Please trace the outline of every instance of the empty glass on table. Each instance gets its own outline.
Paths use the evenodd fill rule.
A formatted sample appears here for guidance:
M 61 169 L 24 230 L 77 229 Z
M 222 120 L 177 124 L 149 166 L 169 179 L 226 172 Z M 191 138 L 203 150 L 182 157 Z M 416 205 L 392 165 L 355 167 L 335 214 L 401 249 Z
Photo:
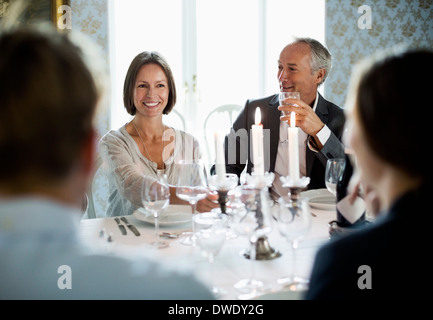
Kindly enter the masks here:
M 159 216 L 162 211 L 169 205 L 170 193 L 166 175 L 159 175 L 156 181 L 150 184 L 146 179 L 144 179 L 141 196 L 143 205 L 146 210 L 151 213 L 154 218 L 155 232 L 155 241 L 150 244 L 158 249 L 168 247 L 168 243 L 160 240 L 159 235 Z
M 196 212 L 196 208 L 197 202 L 205 198 L 209 192 L 205 172 L 205 168 L 203 162 L 200 160 L 182 160 L 177 162 L 176 163 L 176 169 L 179 175 L 176 187 L 176 193 L 177 197 L 188 202 L 191 206 L 193 216 Z M 194 246 L 196 238 L 194 232 L 194 224 L 192 224 L 192 233 L 186 238 L 182 239 L 181 243 L 185 245 L 190 245 Z
M 329 191 L 335 196 L 336 196 L 336 192 L 337 184 L 341 179 L 344 171 L 346 162 L 344 158 L 333 158 L 327 160 L 326 168 L 325 173 L 325 184 L 328 190 Z
M 210 273 L 209 277 L 211 284 L 211 290 L 215 295 L 218 298 L 227 293 L 224 289 L 214 285 L 213 268 L 215 257 L 220 251 L 226 239 L 227 216 L 223 214 L 214 212 L 207 212 L 194 215 L 193 220 L 196 238 L 196 242 L 200 248 L 202 252 L 208 259 L 210 266 Z
M 256 257 L 256 246 L 259 238 L 270 233 L 272 226 L 272 222 L 270 213 L 269 198 L 267 189 L 252 189 L 245 186 L 241 188 L 240 197 L 241 201 L 245 204 L 244 208 L 239 208 L 233 212 L 230 223 L 233 230 L 241 236 L 244 236 L 248 238 L 250 242 L 250 251 L 249 258 L 251 261 L 251 272 L 250 277 L 238 281 L 234 286 L 237 290 L 243 293 L 238 297 L 241 299 L 250 299 L 260 294 L 265 285 L 261 280 L 255 279 L 255 274 L 254 270 Z
M 307 290 L 309 280 L 301 277 L 296 274 L 296 250 L 302 238 L 306 236 L 310 230 L 311 226 L 311 215 L 308 202 L 307 200 L 299 200 L 295 201 L 291 200 L 285 200 L 282 198 L 279 199 L 279 206 L 276 218 L 278 222 L 278 229 L 281 235 L 291 244 L 292 254 L 292 260 L 291 276 L 279 279 L 277 283 L 290 290 L 294 291 Z

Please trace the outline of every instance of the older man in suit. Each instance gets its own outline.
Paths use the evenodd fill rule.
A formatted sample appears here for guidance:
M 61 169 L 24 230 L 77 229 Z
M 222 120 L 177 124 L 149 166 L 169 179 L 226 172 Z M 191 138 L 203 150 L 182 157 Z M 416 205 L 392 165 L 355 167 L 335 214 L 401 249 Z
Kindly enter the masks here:
M 325 187 L 324 176 L 327 159 L 331 158 L 344 157 L 344 149 L 341 139 L 345 121 L 344 113 L 341 108 L 323 98 L 317 91 L 318 87 L 325 81 L 331 66 L 331 56 L 327 49 L 316 40 L 308 38 L 298 38 L 283 49 L 280 55 L 278 63 L 278 78 L 281 92 L 300 92 L 300 100 L 286 100 L 296 105 L 288 106 L 279 106 L 279 99 L 278 94 L 255 100 L 248 100 L 244 108 L 234 123 L 231 131 L 225 139 L 225 149 L 226 171 L 240 175 L 247 165 L 247 172 L 252 173 L 254 165 L 251 154 L 248 150 L 250 145 L 250 130 L 255 121 L 255 114 L 256 108 L 260 108 L 261 114 L 261 120 L 264 130 L 264 142 L 265 170 L 276 173 L 272 189 L 274 195 L 278 196 L 284 193 L 279 176 L 288 176 L 289 161 L 288 153 L 287 126 L 288 116 L 281 116 L 281 111 L 294 111 L 296 115 L 296 126 L 300 127 L 299 142 L 300 174 L 311 178 L 309 188 L 314 189 Z

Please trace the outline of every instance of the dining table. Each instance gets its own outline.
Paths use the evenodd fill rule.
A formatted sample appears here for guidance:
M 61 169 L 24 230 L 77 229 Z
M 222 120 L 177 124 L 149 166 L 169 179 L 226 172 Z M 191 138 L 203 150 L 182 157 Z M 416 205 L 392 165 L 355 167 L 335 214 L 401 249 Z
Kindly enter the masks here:
M 136 227 L 140 235 L 136 234 L 126 226 L 126 234 L 122 233 L 114 217 L 110 217 L 90 219 L 80 219 L 80 238 L 92 250 L 130 257 L 150 257 L 175 266 L 179 268 L 189 268 L 197 277 L 210 286 L 214 285 L 223 289 L 227 292 L 217 298 L 222 300 L 255 299 L 300 299 L 304 297 L 305 291 L 291 291 L 288 287 L 283 287 L 278 283 L 278 279 L 292 275 L 293 261 L 292 247 L 289 242 L 279 233 L 277 220 L 273 219 L 272 228 L 267 237 L 268 244 L 281 256 L 268 260 L 251 260 L 245 257 L 245 250 L 249 250 L 250 244 L 248 237 L 237 235 L 229 229 L 228 235 L 220 251 L 216 256 L 212 266 L 198 245 L 188 246 L 181 243 L 182 233 L 192 231 L 192 219 L 164 221 L 160 218 L 159 233 L 167 237 L 160 237 L 161 241 L 166 241 L 169 245 L 161 250 L 149 245 L 156 239 L 155 228 L 152 219 L 148 218 L 142 211 L 137 210 L 134 214 L 125 216 L 128 223 Z M 329 223 L 336 218 L 336 209 L 332 202 L 321 207 L 310 203 L 311 219 L 312 223 L 309 232 L 299 243 L 296 253 L 296 275 L 303 277 L 308 279 L 313 266 L 316 252 L 324 244 L 330 240 L 330 232 Z M 251 277 L 260 280 L 264 283 L 263 288 L 251 294 L 246 294 L 234 288 L 235 283 L 242 279 Z M 191 215 L 191 207 L 187 205 L 169 205 L 168 210 L 186 215 Z M 274 203 L 271 209 L 271 214 L 278 210 L 278 204 Z

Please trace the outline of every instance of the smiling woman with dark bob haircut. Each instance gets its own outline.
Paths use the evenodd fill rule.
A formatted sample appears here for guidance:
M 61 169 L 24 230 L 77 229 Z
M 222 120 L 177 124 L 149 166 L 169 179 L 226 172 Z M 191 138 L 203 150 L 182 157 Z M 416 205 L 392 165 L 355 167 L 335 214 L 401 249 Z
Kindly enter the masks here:
M 125 108 L 130 115 L 136 115 L 136 108 L 134 104 L 134 88 L 137 75 L 142 66 L 149 64 L 156 64 L 160 66 L 164 72 L 168 80 L 169 96 L 167 104 L 163 111 L 163 114 L 168 115 L 176 104 L 176 90 L 175 81 L 170 67 L 166 60 L 160 53 L 153 51 L 145 51 L 136 56 L 131 63 L 126 75 L 124 83 L 123 98 Z
M 152 183 L 165 173 L 170 186 L 170 204 L 188 204 L 177 197 L 175 186 L 179 177 L 176 162 L 183 160 L 190 160 L 202 158 L 198 142 L 192 135 L 183 131 L 163 124 L 163 114 L 169 114 L 175 105 L 176 101 L 176 93 L 175 84 L 171 69 L 161 54 L 147 51 L 138 54 L 131 63 L 125 79 L 123 92 L 124 106 L 128 113 L 134 118 L 117 130 L 112 130 L 103 136 L 100 143 L 100 155 L 108 170 L 109 190 L 110 194 L 107 215 L 112 216 L 132 214 L 135 210 L 143 206 L 141 198 L 141 192 L 143 184 Z M 209 195 L 209 199 L 203 199 L 197 203 L 197 210 L 202 212 L 210 210 L 218 205 L 210 200 L 217 196 Z

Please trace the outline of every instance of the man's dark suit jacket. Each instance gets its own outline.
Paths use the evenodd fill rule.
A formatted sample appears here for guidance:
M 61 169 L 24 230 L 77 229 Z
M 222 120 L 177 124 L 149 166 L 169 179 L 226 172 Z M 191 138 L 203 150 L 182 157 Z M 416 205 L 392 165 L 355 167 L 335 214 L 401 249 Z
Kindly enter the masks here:
M 252 172 L 253 165 L 251 148 L 250 139 L 249 140 L 251 127 L 255 122 L 255 116 L 256 108 L 260 106 L 261 112 L 261 120 L 264 130 L 264 141 L 265 171 L 274 172 L 279 142 L 280 128 L 280 119 L 281 111 L 278 110 L 279 103 L 278 94 L 266 98 L 254 100 L 248 100 L 245 106 L 234 123 L 231 132 L 227 136 L 225 140 L 225 153 L 226 169 L 227 173 L 236 173 L 239 177 L 245 167 L 245 164 L 248 159 L 247 170 L 248 174 Z M 345 117 L 343 109 L 326 100 L 319 94 L 317 107 L 315 112 L 324 124 L 328 126 L 332 133 L 328 140 L 320 152 L 312 152 L 307 145 L 306 150 L 306 160 L 307 174 L 310 178 L 309 189 L 325 188 L 324 178 L 327 158 L 344 158 L 344 148 L 341 142 L 341 137 L 344 129 Z M 214 165 L 211 170 L 212 175 L 215 171 Z
M 431 189 L 427 184 L 417 190 L 406 193 L 393 204 L 388 212 L 371 225 L 352 234 L 332 241 L 321 248 L 317 253 L 310 280 L 310 288 L 305 299 L 432 299 L 433 274 L 430 260 L 432 243 L 431 230 L 433 223 L 433 216 L 431 206 Z M 359 289 L 358 281 L 362 287 L 368 284 L 370 274 L 371 289 Z M 359 266 L 369 266 L 371 273 L 362 267 L 358 272 Z

